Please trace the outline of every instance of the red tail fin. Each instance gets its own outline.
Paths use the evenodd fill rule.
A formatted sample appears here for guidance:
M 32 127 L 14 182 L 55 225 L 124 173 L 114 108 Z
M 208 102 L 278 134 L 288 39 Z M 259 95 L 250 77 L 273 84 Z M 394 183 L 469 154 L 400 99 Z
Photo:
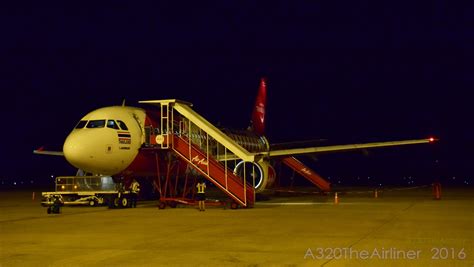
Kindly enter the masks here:
M 264 135 L 265 123 L 265 118 L 266 96 L 266 80 L 265 78 L 261 78 L 260 84 L 256 100 L 252 114 L 252 119 L 251 126 L 254 132 L 260 136 Z

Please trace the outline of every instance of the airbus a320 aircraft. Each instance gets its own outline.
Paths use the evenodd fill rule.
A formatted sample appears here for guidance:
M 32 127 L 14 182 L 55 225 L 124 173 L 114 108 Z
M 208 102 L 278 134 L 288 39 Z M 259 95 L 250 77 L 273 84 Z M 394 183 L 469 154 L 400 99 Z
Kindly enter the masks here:
M 280 160 L 309 180 L 323 191 L 330 191 L 330 184 L 293 156 L 310 153 L 314 154 L 330 152 L 434 142 L 432 138 L 372 143 L 309 147 L 273 150 L 264 135 L 265 124 L 266 82 L 262 77 L 260 83 L 249 129 L 236 131 L 227 129 L 218 129 L 192 109 L 192 104 L 174 99 L 139 101 L 150 106 L 146 109 L 127 106 L 109 106 L 92 111 L 83 117 L 65 140 L 62 152 L 35 150 L 35 154 L 63 155 L 70 164 L 85 172 L 96 175 L 105 175 L 123 179 L 126 185 L 135 177 L 153 177 L 153 183 L 160 192 L 161 197 L 176 195 L 184 180 L 177 180 L 190 171 L 205 177 L 223 191 L 237 203 L 243 206 L 252 206 L 254 201 L 254 194 L 272 186 L 275 180 L 275 171 L 271 164 L 270 159 Z

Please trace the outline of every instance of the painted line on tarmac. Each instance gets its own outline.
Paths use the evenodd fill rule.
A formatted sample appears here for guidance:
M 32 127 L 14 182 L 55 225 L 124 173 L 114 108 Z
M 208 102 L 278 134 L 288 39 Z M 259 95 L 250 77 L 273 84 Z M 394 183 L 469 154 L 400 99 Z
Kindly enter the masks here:
M 62 212 L 58 214 L 46 214 L 43 216 L 35 216 L 25 217 L 13 219 L 0 220 L 0 224 L 5 223 L 10 223 L 14 222 L 25 221 L 41 219 L 49 219 L 53 218 L 71 216 L 85 214 L 92 213 L 96 213 L 101 212 L 108 211 L 111 209 L 100 209 L 102 210 L 84 211 L 77 212 L 71 213 L 64 213 Z
M 272 203 L 256 203 L 255 206 L 261 206 L 259 205 L 266 206 L 264 205 L 271 206 L 283 206 L 288 205 L 286 206 L 299 205 L 303 206 L 306 205 L 352 205 L 370 204 L 374 204 L 375 203 L 361 202 L 341 203 L 335 204 L 332 202 L 323 203 L 319 202 L 276 202 Z

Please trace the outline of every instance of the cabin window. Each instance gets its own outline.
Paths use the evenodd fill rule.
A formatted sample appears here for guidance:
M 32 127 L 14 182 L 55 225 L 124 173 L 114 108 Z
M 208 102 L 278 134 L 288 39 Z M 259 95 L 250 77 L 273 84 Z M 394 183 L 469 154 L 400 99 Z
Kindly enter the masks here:
M 117 121 L 119 125 L 122 130 L 128 130 L 128 128 L 124 122 L 120 120 L 117 120 Z
M 87 123 L 87 121 L 85 120 L 81 120 L 75 127 L 75 129 L 81 129 L 85 127 Z
M 92 120 L 88 122 L 86 127 L 89 128 L 103 128 L 105 125 L 105 120 Z
M 107 123 L 107 127 L 109 128 L 118 130 L 119 128 L 119 127 L 115 121 L 113 120 L 108 120 Z

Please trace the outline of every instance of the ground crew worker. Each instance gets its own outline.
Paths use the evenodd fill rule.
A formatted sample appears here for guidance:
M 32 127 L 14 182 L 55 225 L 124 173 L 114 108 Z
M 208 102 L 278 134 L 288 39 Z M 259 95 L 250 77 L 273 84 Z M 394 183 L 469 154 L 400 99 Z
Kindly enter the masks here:
M 140 192 L 139 184 L 134 178 L 129 188 L 130 189 L 130 193 L 131 207 L 137 208 L 136 207 L 137 201 L 139 190 Z
M 198 191 L 197 194 L 197 199 L 199 203 L 199 211 L 205 211 L 205 199 L 206 201 L 205 190 L 206 186 L 205 182 L 201 179 L 197 184 L 196 186 Z
M 57 214 L 61 213 L 61 209 L 60 208 L 64 203 L 61 195 L 56 195 L 52 197 L 54 198 L 52 205 L 48 207 L 47 212 L 48 214 L 53 213 Z

